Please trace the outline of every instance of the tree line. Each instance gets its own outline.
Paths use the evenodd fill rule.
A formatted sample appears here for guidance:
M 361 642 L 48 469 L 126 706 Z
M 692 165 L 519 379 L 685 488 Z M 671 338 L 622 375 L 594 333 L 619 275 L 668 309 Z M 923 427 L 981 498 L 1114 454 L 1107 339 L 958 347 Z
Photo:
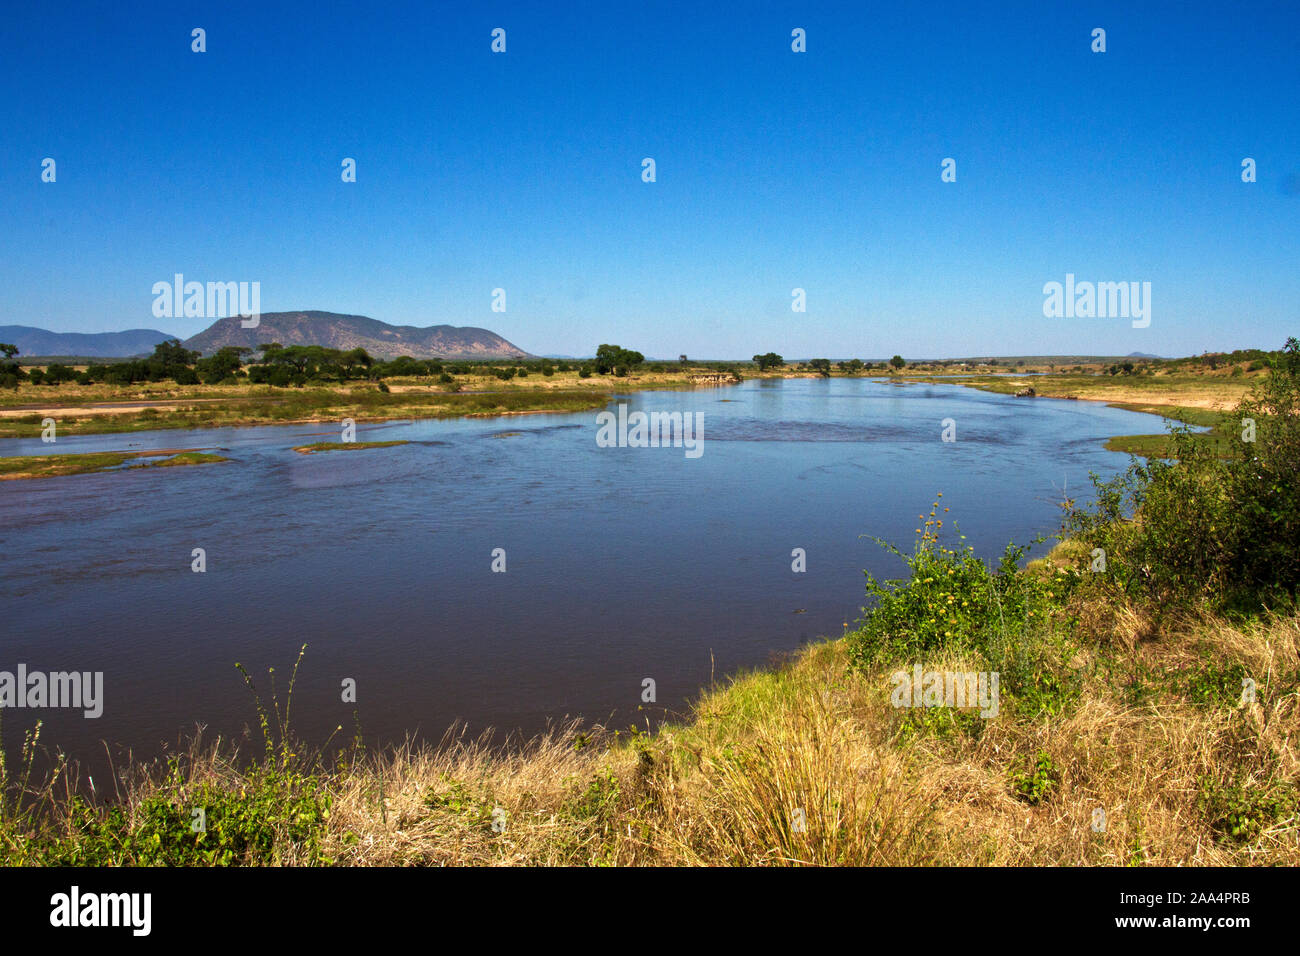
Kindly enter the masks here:
M 0 387 L 15 388 L 24 380 L 37 385 L 57 385 L 67 383 L 124 385 L 171 380 L 180 385 L 265 384 L 282 387 L 301 386 L 310 383 L 340 383 L 358 380 L 380 381 L 392 377 L 436 377 L 444 384 L 452 383 L 455 375 L 492 374 L 504 381 L 535 374 L 547 376 L 576 370 L 584 379 L 594 374 L 624 376 L 645 364 L 643 353 L 608 344 L 600 345 L 593 360 L 571 362 L 542 359 L 507 363 L 418 359 L 403 355 L 388 361 L 375 359 L 362 348 L 343 350 L 320 346 L 284 345 L 273 341 L 254 348 L 227 346 L 206 357 L 173 339 L 157 344 L 152 355 L 113 363 L 93 364 L 80 371 L 59 362 L 25 371 L 17 360 L 19 349 L 12 344 L 0 343 Z
M 906 365 L 906 361 L 899 355 L 895 355 L 886 363 L 866 363 L 856 358 L 836 363 L 836 367 L 846 374 L 855 374 L 878 368 L 882 370 L 887 368 L 900 369 Z M 753 355 L 752 361 L 758 368 L 760 372 L 785 367 L 787 363 L 780 354 L 773 352 Z M 815 357 L 802 364 L 798 368 L 815 370 L 824 377 L 831 376 L 831 363 L 829 359 Z

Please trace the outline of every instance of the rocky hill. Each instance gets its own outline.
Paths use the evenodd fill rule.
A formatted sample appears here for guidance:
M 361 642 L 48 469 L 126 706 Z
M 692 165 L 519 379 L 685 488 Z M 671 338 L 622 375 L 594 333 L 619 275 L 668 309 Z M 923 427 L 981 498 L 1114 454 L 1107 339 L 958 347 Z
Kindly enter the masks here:
M 255 346 L 276 341 L 282 345 L 316 345 L 344 350 L 362 348 L 375 358 L 389 359 L 404 355 L 421 358 L 481 359 L 524 359 L 529 354 L 492 332 L 482 328 L 441 325 L 428 327 L 394 326 L 369 317 L 317 311 L 262 313 L 257 328 L 243 328 L 237 316 L 217 320 L 209 328 L 184 341 L 184 347 L 210 354 L 225 346 Z

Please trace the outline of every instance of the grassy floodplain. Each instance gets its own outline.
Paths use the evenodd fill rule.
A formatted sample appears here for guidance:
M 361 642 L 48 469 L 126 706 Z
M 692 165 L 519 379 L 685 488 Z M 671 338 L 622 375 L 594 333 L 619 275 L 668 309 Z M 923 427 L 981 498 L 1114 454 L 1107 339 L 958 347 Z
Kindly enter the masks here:
M 1168 420 L 1205 430 L 1202 440 L 1214 444 L 1230 444 L 1239 430 L 1240 421 L 1231 411 L 1264 372 L 1245 373 L 1246 362 L 1219 372 L 1193 371 L 1167 372 L 1144 376 L 1107 376 L 1095 370 L 1087 374 L 1030 368 L 1036 375 L 973 375 L 956 379 L 923 374 L 902 377 L 902 381 L 946 382 L 1012 396 L 1029 386 L 1035 390 L 1035 397 L 1095 401 L 1131 411 L 1159 415 Z M 1104 446 L 1109 450 L 1144 457 L 1167 457 L 1173 452 L 1168 432 L 1111 437 Z
M 158 383 L 148 386 L 61 386 L 55 389 L 26 385 L 0 398 L 0 437 L 38 437 L 45 417 L 56 419 L 60 434 L 82 435 L 193 428 L 327 422 L 350 418 L 358 422 L 421 418 L 445 418 L 591 410 L 605 406 L 610 393 L 607 389 L 497 388 L 487 391 L 448 392 L 435 387 L 395 383 L 387 393 L 372 385 L 329 388 L 278 388 L 266 385 L 186 386 Z M 36 408 L 14 407 L 37 404 Z
M 361 422 L 424 418 L 487 417 L 535 413 L 588 411 L 603 407 L 613 395 L 629 391 L 691 388 L 753 378 L 867 377 L 903 385 L 919 382 L 957 384 L 1009 395 L 1031 385 L 1041 397 L 1098 401 L 1192 425 L 1210 428 L 1217 439 L 1230 437 L 1234 425 L 1226 413 L 1264 372 L 1259 361 L 1210 359 L 1111 361 L 1028 357 L 1024 359 L 923 361 L 895 367 L 887 363 L 824 362 L 824 372 L 808 361 L 761 368 L 746 362 L 691 364 L 646 363 L 621 376 L 581 374 L 578 365 L 541 363 L 548 373 L 502 377 L 493 365 L 470 366 L 452 380 L 440 381 L 436 376 L 394 376 L 381 382 L 319 383 L 292 388 L 243 382 L 214 385 L 180 385 L 167 381 L 126 385 L 61 383 L 57 385 L 21 383 L 17 388 L 0 390 L 0 438 L 38 436 L 45 418 L 53 418 L 66 434 L 126 433 L 158 429 L 333 422 L 348 418 Z M 1110 450 L 1149 457 L 1169 454 L 1166 434 L 1114 436 L 1107 445 Z

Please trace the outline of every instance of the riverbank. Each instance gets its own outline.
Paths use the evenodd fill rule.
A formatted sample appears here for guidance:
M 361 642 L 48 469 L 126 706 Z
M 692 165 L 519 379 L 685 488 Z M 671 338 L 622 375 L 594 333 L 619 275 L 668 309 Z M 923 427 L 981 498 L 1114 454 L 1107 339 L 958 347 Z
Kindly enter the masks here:
M 997 394 L 1016 395 L 1032 388 L 1033 394 L 1020 399 L 1026 401 L 1044 398 L 1098 402 L 1121 409 L 1160 416 L 1168 421 L 1206 430 L 1205 441 L 1222 442 L 1232 437 L 1238 423 L 1231 412 L 1259 379 L 1259 374 L 1163 374 L 1151 376 L 1110 376 L 1044 372 L 1036 375 L 950 377 L 924 375 L 900 378 L 907 383 L 955 384 Z M 1105 442 L 1107 450 L 1148 458 L 1169 456 L 1172 448 L 1169 432 L 1113 436 Z
M 167 382 L 129 386 L 93 385 L 23 386 L 0 395 L 0 437 L 39 437 L 48 419 L 54 419 L 59 435 L 128 434 L 141 431 L 278 424 L 333 424 L 348 418 L 360 423 L 429 418 L 488 417 L 590 411 L 605 407 L 616 393 L 720 387 L 733 383 L 732 374 L 690 369 L 679 372 L 644 371 L 624 376 L 581 376 L 575 371 L 530 376 L 505 383 L 489 374 L 459 377 L 453 390 L 431 380 L 395 378 L 380 385 L 369 383 L 323 388 L 279 388 L 266 385 L 182 386 Z M 1049 373 L 1016 377 L 981 375 L 961 377 L 909 370 L 889 375 L 852 375 L 897 384 L 955 384 L 1010 396 L 1030 385 L 1038 396 L 1096 401 L 1197 426 L 1225 426 L 1229 407 L 1244 394 L 1256 376 L 1210 378 L 1203 375 L 1170 375 L 1118 380 L 1110 376 Z M 1168 438 L 1164 433 L 1112 437 L 1109 450 L 1144 455 L 1162 454 Z M 764 378 L 817 378 L 816 372 L 785 369 L 749 375 Z
M 459 375 L 453 383 L 442 383 L 433 378 L 392 378 L 384 382 L 297 388 L 242 384 L 220 385 L 178 385 L 172 382 L 146 383 L 128 386 L 63 384 L 55 386 L 21 384 L 17 389 L 0 391 L 0 438 L 40 437 L 46 419 L 54 419 L 60 435 L 112 434 L 169 429 L 336 422 L 348 417 L 359 423 L 401 419 L 479 417 L 588 411 L 604 407 L 615 393 L 722 386 L 732 383 L 733 377 L 702 369 L 677 372 L 645 371 L 622 376 L 582 376 L 576 371 L 537 374 L 504 382 L 490 374 Z
M 1077 643 L 1055 650 L 1071 678 L 1051 684 L 1045 668 L 1040 695 L 1004 695 L 999 717 L 894 707 L 890 667 L 860 672 L 849 667 L 850 638 L 813 644 L 777 668 L 745 674 L 703 693 L 688 720 L 652 733 L 568 725 L 503 752 L 453 732 L 437 747 L 401 747 L 379 753 L 351 749 L 329 767 L 275 740 L 253 767 L 240 766 L 228 746 L 196 745 L 173 762 L 121 768 L 121 780 L 97 782 L 100 798 L 84 801 L 51 786 L 27 788 L 43 819 L 8 808 L 0 821 L 0 862 L 7 865 L 262 864 L 309 865 L 1297 865 L 1296 806 L 1300 621 L 1292 615 L 1235 625 L 1211 616 L 1159 623 L 1130 606 L 1076 605 L 1088 624 Z M 926 669 L 965 670 L 978 665 L 949 652 L 927 658 Z M 1257 695 L 1243 703 L 1241 673 L 1259 676 Z M 207 833 L 191 832 L 191 809 L 206 808 Z

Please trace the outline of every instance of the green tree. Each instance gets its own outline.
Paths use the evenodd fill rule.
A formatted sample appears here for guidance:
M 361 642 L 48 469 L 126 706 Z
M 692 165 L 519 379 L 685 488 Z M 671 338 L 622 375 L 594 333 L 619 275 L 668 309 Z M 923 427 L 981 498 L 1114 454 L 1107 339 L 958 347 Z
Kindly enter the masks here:
M 204 384 L 212 385 L 236 374 L 242 366 L 242 358 L 252 350 L 245 347 L 227 346 L 219 349 L 214 355 L 200 359 L 195 364 L 195 371 Z
M 155 345 L 153 355 L 147 360 L 151 366 L 158 366 L 169 375 L 177 368 L 191 366 L 199 359 L 201 352 L 185 349 L 178 339 L 170 339 Z
M 629 370 L 635 368 L 644 362 L 644 356 L 639 352 L 624 349 L 619 345 L 603 344 L 598 347 L 595 358 L 595 371 L 601 374 L 609 374 L 620 367 L 624 369 L 623 375 Z
M 830 377 L 831 373 L 831 364 L 829 359 L 824 358 L 810 359 L 808 363 L 810 368 L 818 372 L 824 377 Z
M 778 353 L 770 352 L 759 355 L 754 355 L 753 360 L 761 372 L 771 368 L 781 367 L 785 364 L 784 359 Z
M 77 377 L 77 372 L 68 366 L 58 363 L 54 363 L 45 368 L 44 380 L 46 384 L 57 385 L 66 382 L 75 381 Z
M 15 359 L 19 352 L 18 346 L 0 342 L 0 354 L 4 355 L 0 363 L 0 387 L 16 389 L 20 380 L 25 377 L 20 365 Z
M 906 364 L 905 360 L 900 356 L 902 355 L 896 355 L 891 358 L 889 363 L 892 368 L 897 369 L 902 369 Z

